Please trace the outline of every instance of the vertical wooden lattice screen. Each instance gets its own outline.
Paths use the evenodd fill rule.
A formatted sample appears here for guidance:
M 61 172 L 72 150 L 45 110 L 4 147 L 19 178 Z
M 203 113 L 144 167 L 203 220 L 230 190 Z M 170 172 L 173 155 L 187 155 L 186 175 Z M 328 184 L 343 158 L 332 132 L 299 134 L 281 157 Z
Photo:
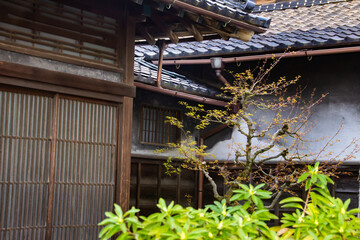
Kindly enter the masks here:
M 104 212 L 112 210 L 113 206 L 115 183 L 116 127 L 116 106 L 111 106 L 67 99 L 60 99 L 59 106 L 56 155 L 54 204 L 52 239 L 95 239 L 100 229 L 97 225 L 104 217 Z
M 51 227 L 51 239 L 96 239 L 100 228 L 96 225 L 104 216 L 104 212 L 112 209 L 115 195 L 115 173 L 118 106 L 106 103 L 92 102 L 81 99 L 72 99 L 64 97 L 45 96 L 5 91 L 0 91 L 0 108 L 1 112 L 0 127 L 0 239 L 46 239 L 46 227 Z M 55 173 L 52 180 L 51 173 L 51 162 L 54 161 Z M 57 130 L 51 129 L 53 121 L 57 121 Z M 53 201 L 48 203 L 49 195 L 53 195 Z M 52 217 L 50 223 L 46 220 L 50 213 Z M 53 150 L 51 142 L 56 141 Z M 53 161 L 51 152 L 55 152 Z
M 9 92 L 0 91 L 0 108 L 1 112 L 0 125 L 0 144 L 1 148 L 0 161 L 0 239 L 44 239 L 45 235 L 46 221 L 46 208 L 48 196 L 48 179 L 50 151 L 50 138 L 52 107 L 52 99 L 48 97 Z

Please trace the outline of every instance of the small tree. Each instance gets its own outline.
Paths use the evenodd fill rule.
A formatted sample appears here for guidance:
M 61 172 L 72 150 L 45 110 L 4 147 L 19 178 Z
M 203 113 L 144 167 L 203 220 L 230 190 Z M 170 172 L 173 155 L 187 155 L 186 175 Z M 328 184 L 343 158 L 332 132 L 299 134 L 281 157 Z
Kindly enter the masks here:
M 309 120 L 313 112 L 315 106 L 319 104 L 327 94 L 326 93 L 315 99 L 315 92 L 310 93 L 306 99 L 302 97 L 305 88 L 299 86 L 300 75 L 291 80 L 282 77 L 276 81 L 269 81 L 269 73 L 281 59 L 275 59 L 270 65 L 265 62 L 254 71 L 248 70 L 242 73 L 233 74 L 234 81 L 224 87 L 222 96 L 228 99 L 228 106 L 224 109 L 207 109 L 202 105 L 192 106 L 184 102 L 180 102 L 188 110 L 185 116 L 197 120 L 196 128 L 202 131 L 213 124 L 222 124 L 234 129 L 242 136 L 243 141 L 233 143 L 231 150 L 233 154 L 233 163 L 237 167 L 236 171 L 227 169 L 227 164 L 220 164 L 210 153 L 206 152 L 207 148 L 205 145 L 199 145 L 188 132 L 184 132 L 186 137 L 183 141 L 177 144 L 169 144 L 169 147 L 176 148 L 184 160 L 181 167 L 202 171 L 212 186 L 215 199 L 220 200 L 225 199 L 229 200 L 233 194 L 233 190 L 238 187 L 240 183 L 250 182 L 255 180 L 266 183 L 270 191 L 275 191 L 272 204 L 267 207 L 272 208 L 279 199 L 282 193 L 297 184 L 297 180 L 307 169 L 305 163 L 313 162 L 322 157 L 326 157 L 329 161 L 321 163 L 320 169 L 328 175 L 332 176 L 337 166 L 344 160 L 352 158 L 355 148 L 340 161 L 339 156 L 332 153 L 325 154 L 327 148 L 331 145 L 339 131 L 328 141 L 323 149 L 316 153 L 304 153 L 310 143 L 305 137 L 312 125 Z M 209 172 L 215 170 L 224 178 L 224 182 L 228 187 L 225 195 L 220 195 L 216 184 Z M 169 123 L 183 129 L 182 123 L 176 118 L 168 117 Z M 265 163 L 275 159 L 278 163 L 276 167 L 268 169 L 263 167 Z M 171 165 L 171 158 L 165 165 L 170 173 L 179 171 Z M 203 161 L 212 157 L 212 161 Z

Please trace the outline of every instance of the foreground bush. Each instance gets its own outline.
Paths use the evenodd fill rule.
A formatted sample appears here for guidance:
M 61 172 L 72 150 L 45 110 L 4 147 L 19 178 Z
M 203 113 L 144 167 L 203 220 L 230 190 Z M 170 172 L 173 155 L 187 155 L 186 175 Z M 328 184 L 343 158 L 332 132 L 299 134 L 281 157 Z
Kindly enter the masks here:
M 235 194 L 228 205 L 225 200 L 209 205 L 204 209 L 184 208 L 171 202 L 168 206 L 162 198 L 157 205 L 160 211 L 147 217 L 142 216 L 138 218 L 135 214 L 140 210 L 133 208 L 124 214 L 119 206 L 115 204 L 115 214 L 110 212 L 104 214 L 108 217 L 98 225 L 105 225 L 99 234 L 100 239 L 108 239 L 117 234 L 117 239 L 194 239 L 283 239 L 315 240 L 340 239 L 360 239 L 360 220 L 355 215 L 360 209 L 348 210 L 350 199 L 344 202 L 331 196 L 327 188 L 327 183 L 333 183 L 331 179 L 318 171 L 318 163 L 313 167 L 309 166 L 309 171 L 305 173 L 299 178 L 299 182 L 305 182 L 305 189 L 309 192 L 305 201 L 297 197 L 291 197 L 281 201 L 282 207 L 297 209 L 293 214 L 286 214 L 281 218 L 282 226 L 268 227 L 266 222 L 278 218 L 263 206 L 263 199 L 271 198 L 271 193 L 261 189 L 264 185 L 263 183 L 255 187 L 251 185 L 240 185 L 239 190 L 235 190 Z M 243 204 L 239 206 L 239 200 Z

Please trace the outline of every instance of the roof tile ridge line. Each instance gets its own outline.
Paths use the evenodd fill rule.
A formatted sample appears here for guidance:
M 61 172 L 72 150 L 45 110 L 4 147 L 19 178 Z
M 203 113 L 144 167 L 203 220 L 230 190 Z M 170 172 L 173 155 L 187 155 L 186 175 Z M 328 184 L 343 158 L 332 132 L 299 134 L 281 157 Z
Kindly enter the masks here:
M 309 7 L 323 5 L 331 4 L 335 4 L 343 2 L 353 2 L 357 0 L 320 0 L 320 2 L 319 3 L 315 3 L 315 0 L 295 0 L 295 1 L 271 3 L 262 5 L 257 5 L 254 10 L 253 13 L 253 14 L 257 14 L 265 12 L 280 11 L 291 9 L 297 9 L 301 7 Z M 282 7 L 287 3 L 289 4 L 293 3 L 297 3 L 296 6 L 292 7 L 276 9 L 276 6 L 279 5 L 283 5 Z M 302 2 L 307 2 L 309 1 L 313 2 L 310 6 L 306 6 L 306 5 L 303 6 L 299 6 L 299 3 Z M 270 7 L 272 7 L 271 9 L 267 9 Z M 266 8 L 262 10 L 261 11 L 262 8 Z

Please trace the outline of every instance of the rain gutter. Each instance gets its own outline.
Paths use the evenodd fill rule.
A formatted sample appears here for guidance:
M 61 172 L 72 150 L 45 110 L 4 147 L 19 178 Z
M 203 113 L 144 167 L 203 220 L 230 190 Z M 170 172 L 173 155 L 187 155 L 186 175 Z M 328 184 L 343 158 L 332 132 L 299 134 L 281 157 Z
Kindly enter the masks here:
M 253 61 L 274 58 L 272 57 L 278 58 L 280 57 L 285 58 L 302 57 L 306 57 L 322 55 L 349 53 L 360 52 L 360 46 L 356 46 L 352 47 L 346 47 L 329 49 L 309 50 L 301 50 L 293 52 L 281 53 L 265 54 L 236 57 L 222 58 L 223 63 L 242 62 Z M 181 60 L 163 60 L 163 65 L 181 65 L 202 64 L 209 64 L 211 63 L 210 59 L 185 59 Z M 154 65 L 158 63 L 158 61 L 153 61 Z

